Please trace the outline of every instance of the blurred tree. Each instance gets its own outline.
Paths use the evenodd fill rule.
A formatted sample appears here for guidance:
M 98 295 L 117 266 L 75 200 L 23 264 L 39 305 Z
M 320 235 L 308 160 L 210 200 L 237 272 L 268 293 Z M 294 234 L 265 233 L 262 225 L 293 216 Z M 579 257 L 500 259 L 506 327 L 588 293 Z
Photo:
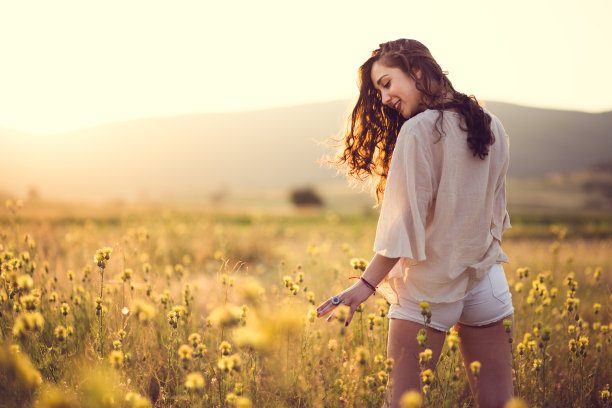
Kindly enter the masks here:
M 323 207 L 324 205 L 323 201 L 319 194 L 311 187 L 304 187 L 292 190 L 290 198 L 293 204 L 298 207 Z

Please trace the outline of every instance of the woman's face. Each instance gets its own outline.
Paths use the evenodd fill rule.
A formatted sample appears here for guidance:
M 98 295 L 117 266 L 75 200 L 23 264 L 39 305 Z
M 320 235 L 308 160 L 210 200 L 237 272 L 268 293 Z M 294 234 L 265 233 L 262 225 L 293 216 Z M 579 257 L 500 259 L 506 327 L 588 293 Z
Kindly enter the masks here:
M 421 105 L 422 99 L 422 94 L 416 87 L 414 80 L 399 68 L 392 67 L 388 67 L 378 60 L 373 63 L 371 71 L 371 79 L 374 86 L 379 92 L 383 104 L 396 110 L 406 119 L 408 119 L 423 110 Z M 419 80 L 421 73 L 419 70 L 416 75 Z

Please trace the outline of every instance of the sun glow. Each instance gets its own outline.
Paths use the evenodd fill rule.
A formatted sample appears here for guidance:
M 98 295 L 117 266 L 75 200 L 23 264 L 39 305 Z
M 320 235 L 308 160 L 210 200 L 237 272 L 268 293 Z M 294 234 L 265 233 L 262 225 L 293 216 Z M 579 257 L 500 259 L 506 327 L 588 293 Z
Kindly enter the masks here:
M 442 14 L 438 3 L 381 2 L 384 13 L 349 1 L 296 3 L 283 1 L 240 2 L 235 3 L 189 1 L 178 3 L 144 1 L 96 3 L 68 0 L 53 2 L 4 2 L 0 14 L 0 48 L 3 54 L 3 74 L 0 79 L 0 125 L 41 135 L 125 119 L 197 112 L 238 111 L 356 97 L 356 68 L 380 42 L 401 37 L 417 38 L 427 45 L 444 69 L 448 70 L 456 88 L 484 99 L 505 101 L 528 105 L 594 111 L 611 110 L 612 78 L 592 72 L 612 72 L 612 54 L 607 51 L 612 30 L 605 20 L 612 10 L 609 2 L 527 1 L 504 3 L 477 1 L 468 4 L 448 1 Z M 436 15 L 436 27 L 431 26 L 432 16 Z

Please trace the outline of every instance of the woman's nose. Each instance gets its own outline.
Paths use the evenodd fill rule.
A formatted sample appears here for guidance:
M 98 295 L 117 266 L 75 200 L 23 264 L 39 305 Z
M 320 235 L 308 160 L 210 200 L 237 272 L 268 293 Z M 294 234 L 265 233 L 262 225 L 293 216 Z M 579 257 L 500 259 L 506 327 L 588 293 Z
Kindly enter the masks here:
M 384 105 L 389 105 L 391 101 L 391 98 L 388 92 L 382 92 L 381 96 L 381 100 Z

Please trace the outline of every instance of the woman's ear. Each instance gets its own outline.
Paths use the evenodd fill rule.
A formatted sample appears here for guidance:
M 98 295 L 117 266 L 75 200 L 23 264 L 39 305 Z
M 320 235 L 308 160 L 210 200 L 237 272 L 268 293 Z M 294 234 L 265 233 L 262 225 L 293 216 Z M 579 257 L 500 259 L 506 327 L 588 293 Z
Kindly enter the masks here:
M 422 70 L 420 69 L 414 69 L 413 71 L 417 79 L 420 80 L 422 79 Z

